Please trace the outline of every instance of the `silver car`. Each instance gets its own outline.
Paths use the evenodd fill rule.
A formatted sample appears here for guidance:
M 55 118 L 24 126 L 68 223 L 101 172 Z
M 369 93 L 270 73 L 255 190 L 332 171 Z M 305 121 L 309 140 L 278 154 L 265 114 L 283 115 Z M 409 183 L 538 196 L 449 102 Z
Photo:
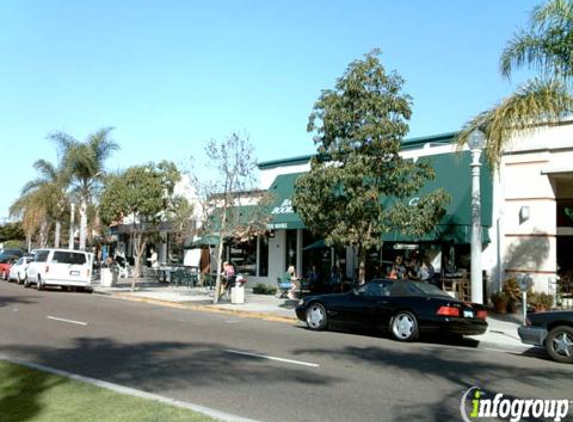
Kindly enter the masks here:
M 22 257 L 11 267 L 9 275 L 9 281 L 15 281 L 19 284 L 21 284 L 25 281 L 26 277 L 26 270 L 29 264 L 34 258 L 30 256 L 26 256 Z

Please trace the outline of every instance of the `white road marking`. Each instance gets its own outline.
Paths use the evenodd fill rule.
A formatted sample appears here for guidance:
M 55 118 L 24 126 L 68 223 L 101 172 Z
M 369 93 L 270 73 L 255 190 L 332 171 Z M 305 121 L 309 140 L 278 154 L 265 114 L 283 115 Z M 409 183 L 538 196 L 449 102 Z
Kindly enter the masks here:
M 313 367 L 319 367 L 320 365 L 318 364 L 300 361 L 287 359 L 271 356 L 260 354 L 253 353 L 227 349 L 226 348 L 225 352 L 241 355 L 259 358 L 264 359 L 271 360 L 299 365 Z
M 51 316 L 48 316 L 45 318 L 56 321 L 65 322 L 78 325 L 87 326 L 88 324 L 84 322 L 76 321 L 67 319 L 59 318 Z

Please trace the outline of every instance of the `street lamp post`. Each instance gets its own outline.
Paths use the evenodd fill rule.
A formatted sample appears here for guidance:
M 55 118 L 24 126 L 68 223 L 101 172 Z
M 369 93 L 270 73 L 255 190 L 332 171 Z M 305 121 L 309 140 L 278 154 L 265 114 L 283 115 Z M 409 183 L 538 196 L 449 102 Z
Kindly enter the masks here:
M 484 304 L 483 291 L 483 283 L 481 258 L 482 242 L 481 211 L 480 178 L 480 169 L 481 165 L 480 160 L 481 155 L 486 139 L 484 133 L 479 130 L 475 130 L 469 134 L 468 143 L 471 153 L 471 169 L 472 185 L 471 208 L 472 224 L 471 247 L 471 297 L 473 303 Z

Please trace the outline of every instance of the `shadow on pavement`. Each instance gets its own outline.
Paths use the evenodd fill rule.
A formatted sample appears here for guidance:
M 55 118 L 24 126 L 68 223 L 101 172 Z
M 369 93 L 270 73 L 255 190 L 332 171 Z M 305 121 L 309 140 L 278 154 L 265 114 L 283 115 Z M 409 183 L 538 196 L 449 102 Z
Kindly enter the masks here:
M 463 393 L 475 385 L 481 389 L 493 391 L 502 386 L 502 391 L 497 391 L 509 397 L 519 391 L 544 391 L 563 391 L 563 397 L 553 397 L 564 399 L 569 395 L 573 370 L 570 366 L 540 361 L 533 365 L 530 359 L 521 359 L 508 362 L 490 360 L 491 355 L 485 356 L 463 353 L 458 349 L 429 347 L 422 344 L 409 350 L 391 343 L 386 347 L 366 346 L 362 347 L 350 345 L 339 350 L 320 348 L 302 348 L 297 350 L 296 354 L 320 356 L 327 353 L 341 364 L 364 364 L 382 368 L 390 377 L 396 377 L 398 387 L 400 376 L 410 376 L 417 377 L 425 382 L 430 381 L 438 392 L 443 385 L 453 385 L 459 387 L 454 391 L 444 396 L 442 390 L 438 401 L 430 405 L 411 403 L 404 406 L 392 406 L 393 415 L 387 415 L 389 420 L 434 421 L 460 420 L 460 406 Z
M 30 304 L 34 304 L 37 302 L 28 297 L 27 298 L 16 296 L 4 296 L 0 297 L 0 307 L 4 307 L 11 306 L 17 304 L 21 304 L 26 305 Z
M 260 365 L 260 359 L 250 356 L 242 356 L 228 352 L 227 349 L 234 349 L 233 345 L 177 342 L 145 342 L 133 344 L 122 344 L 106 338 L 82 338 L 75 338 L 73 346 L 54 347 L 13 345 L 2 347 L 2 353 L 8 356 L 81 375 L 118 384 L 145 391 L 173 397 L 181 394 L 207 387 L 230 390 L 240 390 L 241 386 L 257 384 L 265 388 L 279 384 L 287 386 L 303 383 L 313 385 L 327 385 L 341 380 L 329 375 L 283 365 Z M 10 384 L 10 389 L 15 393 L 5 397 L 0 405 L 11 405 L 16 399 L 14 395 L 26 392 L 26 407 L 31 409 L 19 420 L 23 421 L 32 419 L 40 407 L 42 395 L 53 386 L 49 384 L 40 384 L 31 389 L 26 380 L 15 378 Z

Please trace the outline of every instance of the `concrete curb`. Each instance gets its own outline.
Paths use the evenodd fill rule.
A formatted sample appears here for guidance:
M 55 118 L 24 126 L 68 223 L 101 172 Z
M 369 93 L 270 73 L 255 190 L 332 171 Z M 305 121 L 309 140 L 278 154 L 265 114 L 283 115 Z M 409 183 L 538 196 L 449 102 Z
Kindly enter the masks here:
M 117 393 L 154 401 L 168 405 L 186 409 L 208 416 L 214 419 L 229 422 L 258 422 L 258 421 L 234 415 L 214 409 L 188 402 L 167 397 L 104 381 L 76 374 L 70 372 L 23 360 L 3 355 L 0 355 L 0 359 L 14 364 L 41 371 L 50 373 L 55 375 L 109 390 L 113 391 Z
M 143 303 L 147 303 L 179 309 L 201 311 L 229 315 L 275 322 L 290 323 L 295 323 L 299 320 L 295 317 L 284 317 L 262 312 L 244 310 L 240 309 L 233 309 L 221 308 L 213 304 L 204 304 L 200 305 L 189 303 L 183 304 L 165 300 L 140 297 L 135 296 L 130 293 L 121 293 L 94 291 L 95 294 L 111 297 L 117 299 Z

